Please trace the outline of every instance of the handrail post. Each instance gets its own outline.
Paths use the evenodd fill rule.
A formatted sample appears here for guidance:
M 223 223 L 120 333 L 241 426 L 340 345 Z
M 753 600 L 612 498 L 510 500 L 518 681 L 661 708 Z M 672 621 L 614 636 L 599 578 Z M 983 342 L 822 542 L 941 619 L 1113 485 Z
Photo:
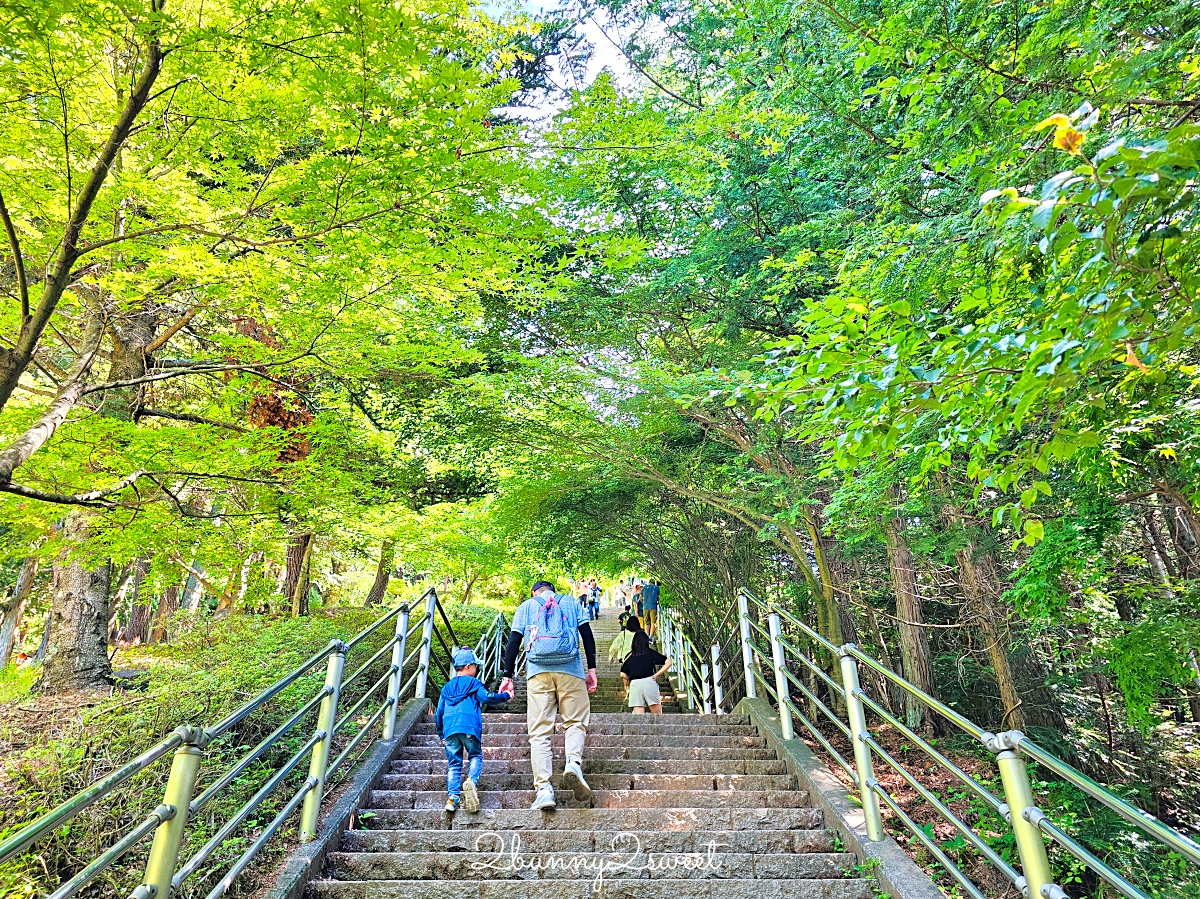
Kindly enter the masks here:
M 791 740 L 795 738 L 792 714 L 788 701 L 790 693 L 788 681 L 785 672 L 785 660 L 782 642 L 781 621 L 778 612 L 769 613 L 769 629 L 772 645 L 772 655 L 782 734 L 784 740 Z
M 683 670 L 683 683 L 687 700 L 688 710 L 695 711 L 696 707 L 694 687 L 694 678 L 692 666 L 693 660 L 688 651 L 688 641 L 681 628 L 678 633 L 678 638 L 681 657 L 684 661 Z
M 337 711 L 346 651 L 346 643 L 334 640 L 334 647 L 328 659 L 325 685 L 326 694 L 319 707 L 317 729 L 325 734 L 313 747 L 310 758 L 309 777 L 316 780 L 316 785 L 305 795 L 302 811 L 299 837 L 301 842 L 307 842 L 315 837 L 319 826 L 320 806 L 323 794 L 334 727 L 337 719 Z
M 395 636 L 397 641 L 393 647 L 392 660 L 392 674 L 389 684 L 388 695 L 391 705 L 385 716 L 383 739 L 388 740 L 394 738 L 400 698 L 399 694 L 403 682 L 402 678 L 410 616 L 409 605 L 403 604 L 398 617 Z
M 143 883 L 135 892 L 146 899 L 171 899 L 172 881 L 189 815 L 190 807 L 207 739 L 203 730 L 184 725 L 179 730 L 184 742 L 175 750 L 162 803 L 174 813 L 156 828 L 150 851 Z
M 713 677 L 715 712 L 718 716 L 724 714 L 723 707 L 722 668 L 720 658 L 720 648 L 718 643 L 714 642 L 711 648 L 711 654 Z
M 839 661 L 846 701 L 847 715 L 851 736 L 860 793 L 868 837 L 871 841 L 880 842 L 884 837 L 879 801 L 874 789 L 873 758 L 871 748 L 864 738 L 868 733 L 864 708 L 861 698 L 862 693 L 857 661 L 848 651 L 854 644 L 847 644 L 839 651 Z
M 754 676 L 752 652 L 750 642 L 749 606 L 748 598 L 744 592 L 739 592 L 737 600 L 739 609 L 739 624 L 745 681 L 746 699 L 757 699 L 757 690 Z
M 1007 818 L 1013 830 L 1023 875 L 1026 881 L 1026 895 L 1032 899 L 1042 899 L 1045 888 L 1054 886 L 1044 839 L 1039 829 L 1031 820 L 1031 812 L 1039 811 L 1033 798 L 1025 760 L 1015 750 L 1021 736 L 1020 731 L 1011 731 L 997 735 L 984 734 L 984 744 L 995 754 L 1007 804 Z
M 422 631 L 422 639 L 415 695 L 416 698 L 423 699 L 427 698 L 427 686 L 431 660 L 431 651 L 433 635 L 434 620 L 436 612 L 437 599 L 436 592 L 431 589 L 428 594 L 426 604 L 426 617 Z
M 700 707 L 698 692 L 696 681 L 695 660 L 692 654 L 688 653 L 689 661 L 687 675 L 687 685 L 688 709 L 694 712 Z M 689 647 L 685 641 L 685 653 Z
M 507 622 L 503 617 L 499 617 L 493 641 L 492 658 L 492 665 L 493 669 L 490 673 L 494 676 L 499 676 L 503 661 L 503 654 L 508 635 L 506 631 Z
M 702 702 L 704 714 L 712 714 L 710 683 L 710 665 L 706 662 L 701 664 L 701 669 L 702 687 L 703 691 L 702 696 Z

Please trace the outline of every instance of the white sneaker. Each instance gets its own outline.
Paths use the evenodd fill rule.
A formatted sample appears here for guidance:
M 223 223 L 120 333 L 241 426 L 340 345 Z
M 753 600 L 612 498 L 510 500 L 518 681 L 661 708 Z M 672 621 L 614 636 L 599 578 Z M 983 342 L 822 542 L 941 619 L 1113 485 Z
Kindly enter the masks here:
M 579 761 L 571 760 L 566 763 L 564 774 L 564 784 L 572 789 L 576 800 L 588 800 L 592 798 L 592 791 L 585 779 Z
M 554 791 L 552 787 L 548 785 L 539 789 L 531 806 L 531 810 L 546 811 L 551 811 L 555 810 L 556 806 Z
M 470 813 L 477 813 L 480 809 L 480 800 L 478 791 L 475 782 L 469 779 L 463 781 L 462 792 L 463 804 L 466 811 Z

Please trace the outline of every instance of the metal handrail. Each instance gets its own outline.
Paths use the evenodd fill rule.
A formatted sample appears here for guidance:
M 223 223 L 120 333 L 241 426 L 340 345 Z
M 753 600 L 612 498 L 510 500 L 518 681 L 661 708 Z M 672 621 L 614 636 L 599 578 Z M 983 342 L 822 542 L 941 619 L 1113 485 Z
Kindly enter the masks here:
M 407 694 L 424 700 L 430 666 L 445 666 L 432 652 L 434 643 L 446 644 L 439 629 L 431 626 L 439 617 L 455 645 L 458 640 L 434 590 L 427 590 L 420 599 L 426 607 L 413 624 L 408 603 L 389 609 L 345 643 L 336 639 L 208 729 L 183 725 L 164 740 L 0 842 L 0 864 L 9 861 L 84 810 L 96 804 L 170 753 L 174 754 L 162 804 L 52 893 L 48 899 L 70 899 L 153 833 L 144 882 L 131 894 L 137 899 L 165 899 L 198 871 L 308 758 L 309 776 L 209 893 L 209 899 L 219 899 L 291 814 L 303 805 L 300 827 L 302 841 L 315 836 L 327 780 L 369 739 L 377 738 L 381 722 L 383 738 L 395 737 L 396 711 Z M 204 754 L 208 746 L 325 662 L 325 683 L 283 722 L 198 795 L 194 795 Z M 238 779 L 316 711 L 312 733 L 300 749 L 274 770 L 249 800 L 235 810 L 207 842 L 177 870 L 179 851 L 189 820 Z M 396 633 L 350 674 L 344 675 L 345 655 L 394 620 Z M 338 719 L 338 705 L 347 690 L 391 652 L 392 664 Z M 388 692 L 331 763 L 329 757 L 335 735 L 362 712 L 386 684 Z M 508 621 L 500 612 L 481 638 L 483 669 L 498 671 L 502 661 L 490 642 Z M 420 660 L 405 681 L 403 675 L 415 658 Z M 416 645 L 409 649 L 408 640 L 418 634 Z
M 157 745 L 112 773 L 64 802 L 32 823 L 0 843 L 0 864 L 7 862 L 18 855 L 24 849 L 101 799 L 180 745 L 183 741 L 183 735 L 178 729 Z
M 172 889 L 177 890 L 237 829 L 275 789 L 304 759 L 326 735 L 325 731 L 317 730 L 310 739 L 279 768 L 271 776 L 246 804 L 242 806 L 179 870 L 172 878 Z
M 1055 757 L 1034 743 L 1023 733 L 1015 739 L 1016 749 L 1042 764 L 1153 837 L 1169 845 L 1174 849 L 1195 862 L 1200 863 L 1200 845 L 1169 827 L 1150 814 L 1126 802 L 1090 778 Z
M 395 645 L 399 642 L 400 638 L 395 636 L 382 646 L 378 652 L 365 662 L 351 675 L 344 677 L 342 684 L 343 689 L 356 680 Z
M 270 749 L 304 717 L 318 705 L 332 691 L 328 688 L 323 688 L 287 721 L 282 724 L 263 740 L 227 772 L 190 803 L 190 813 L 194 815 L 198 811 Z
M 985 895 L 969 880 L 940 847 L 893 799 L 879 783 L 875 782 L 871 786 L 872 794 L 883 800 L 897 818 L 902 821 L 912 834 L 937 861 L 955 880 L 972 899 L 988 899 Z
M 760 689 L 778 712 L 783 740 L 794 739 L 793 720 L 797 718 L 827 754 L 845 770 L 860 792 L 869 840 L 884 839 L 880 805 L 886 806 L 971 899 L 985 899 L 980 891 L 929 834 L 916 824 L 873 775 L 874 761 L 893 770 L 990 865 L 1027 896 L 1039 899 L 1066 899 L 1066 894 L 1053 880 L 1047 852 L 1047 837 L 1127 899 L 1148 899 L 1148 895 L 1054 823 L 1035 805 L 1025 759 L 1035 761 L 1128 821 L 1166 849 L 1200 863 L 1200 843 L 1166 825 L 1046 751 L 1020 732 L 991 733 L 851 644 L 837 646 L 793 614 L 740 589 L 737 603 L 728 610 L 712 640 L 713 685 L 719 695 L 718 705 L 736 703 L 741 696 L 754 697 Z M 1020 868 L 1006 860 L 930 789 L 896 759 L 868 729 L 865 710 L 915 743 L 933 762 L 961 782 L 1013 828 Z M 938 751 L 933 745 L 865 692 L 859 682 L 859 664 L 877 674 L 962 730 L 981 742 L 994 756 L 1004 791 L 1004 801 Z M 699 660 L 705 673 L 710 669 L 670 607 L 663 611 L 663 622 L 674 631 L 675 646 L 685 654 L 679 678 L 685 687 Z M 783 621 L 836 658 L 841 675 L 841 683 L 781 631 Z M 821 712 L 854 749 L 852 765 L 819 730 L 802 707 L 806 703 Z M 836 713 L 790 667 L 797 663 L 820 679 L 840 701 Z M 723 640 L 720 631 L 739 606 L 738 630 Z M 740 656 L 732 649 L 740 641 Z M 841 718 L 842 704 L 849 724 Z M 706 697 L 709 681 L 702 680 Z
M 969 734 L 982 740 L 987 732 L 968 719 L 895 673 L 864 653 L 852 644 L 847 644 L 845 652 L 883 676 Z
M 844 700 L 845 695 L 843 686 L 834 680 L 800 650 L 785 639 L 781 637 L 780 642 L 784 649 L 793 653 L 794 657 L 825 682 L 833 692 Z
M 863 735 L 862 739 L 925 800 L 938 811 L 942 818 L 952 824 L 966 840 L 970 843 L 995 867 L 999 870 L 1015 885 L 1021 887 L 1025 879 L 981 838 L 946 805 L 918 780 L 870 735 Z
M 282 678 L 212 727 L 205 730 L 210 740 L 222 735 L 246 717 L 268 702 L 301 677 L 310 672 L 315 666 L 324 661 L 342 645 L 338 640 L 332 640 L 328 645 Z

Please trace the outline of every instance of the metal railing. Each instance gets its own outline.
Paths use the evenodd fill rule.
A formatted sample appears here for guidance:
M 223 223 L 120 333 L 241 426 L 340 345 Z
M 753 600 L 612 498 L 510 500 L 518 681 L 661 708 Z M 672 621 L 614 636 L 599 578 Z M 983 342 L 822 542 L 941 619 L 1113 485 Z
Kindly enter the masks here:
M 198 873 L 213 876 L 204 864 L 233 838 L 245 838 L 247 829 L 258 831 L 247 847 L 207 893 L 207 899 L 221 898 L 298 808 L 300 841 L 315 837 L 328 781 L 355 754 L 378 738 L 395 738 L 398 709 L 405 697 L 426 699 L 432 669 L 449 678 L 451 652 L 459 643 L 435 590 L 429 589 L 412 606 L 405 604 L 393 608 L 348 641 L 335 640 L 222 720 L 209 727 L 182 725 L 158 744 L 0 842 L 0 865 L 12 860 L 170 754 L 172 758 L 162 801 L 151 813 L 49 895 L 47 899 L 68 899 L 80 892 L 147 838 L 153 837 L 143 880 L 129 895 L 135 899 L 167 899 Z M 324 663 L 326 676 L 320 690 L 300 704 L 296 711 L 196 796 L 206 751 L 241 723 Z M 180 864 L 187 828 L 199 812 L 262 759 L 290 733 L 305 726 L 312 726 L 304 742 L 202 846 Z M 480 678 L 498 677 L 508 624 L 502 612 L 494 619 L 475 647 L 482 661 Z M 308 760 L 307 777 L 263 827 L 250 820 L 267 799 L 286 787 L 287 778 Z M 347 675 L 344 670 L 347 657 L 388 624 L 393 624 L 393 635 Z M 339 716 L 339 700 L 356 692 L 359 697 Z M 338 755 L 329 761 L 338 736 L 345 738 Z M 416 658 L 416 665 L 406 680 L 403 675 Z
M 1200 844 L 1128 802 L 1045 750 L 1020 731 L 991 733 L 903 678 L 852 644 L 837 646 L 787 610 L 761 601 L 743 589 L 730 611 L 736 610 L 737 630 L 723 639 L 720 627 L 707 653 L 699 651 L 688 635 L 682 610 L 666 608 L 661 615 L 663 643 L 679 660 L 677 676 L 690 708 L 727 714 L 741 698 L 764 698 L 778 710 L 783 740 L 796 739 L 796 720 L 853 782 L 861 801 L 868 838 L 874 842 L 884 839 L 883 805 L 971 899 L 985 899 L 985 895 L 926 830 L 916 823 L 874 775 L 877 763 L 893 771 L 988 864 L 1028 899 L 1067 899 L 1067 893 L 1054 881 L 1046 841 L 1056 845 L 1116 894 L 1131 899 L 1152 899 L 1148 894 L 1057 824 L 1035 803 L 1026 761 L 1035 761 L 1130 823 L 1152 842 L 1194 865 L 1200 864 Z M 1018 853 L 1012 865 L 883 745 L 868 723 L 867 713 L 908 740 L 1009 826 Z M 920 733 L 891 712 L 887 698 L 874 698 L 862 689 L 859 666 L 867 668 L 880 685 L 893 685 L 981 744 L 993 756 L 1003 798 L 951 761 Z M 849 759 L 832 744 L 850 745 Z

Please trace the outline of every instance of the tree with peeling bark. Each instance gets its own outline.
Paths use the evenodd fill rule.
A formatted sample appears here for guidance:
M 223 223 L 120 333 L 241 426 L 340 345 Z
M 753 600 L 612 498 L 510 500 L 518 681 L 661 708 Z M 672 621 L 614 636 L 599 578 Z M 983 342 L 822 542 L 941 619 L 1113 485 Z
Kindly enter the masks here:
M 251 9 L 232 3 L 150 0 L 69 7 L 26 5 L 7 19 L 10 63 L 0 75 L 5 114 L 0 123 L 0 213 L 5 225 L 3 284 L 11 302 L 0 305 L 0 511 L 48 519 L 73 506 L 55 543 L 55 592 L 45 684 L 99 683 L 108 677 L 104 639 L 112 571 L 149 550 L 161 561 L 151 580 L 179 576 L 196 551 L 160 531 L 182 519 L 224 524 L 225 536 L 205 539 L 241 554 L 225 589 L 192 591 L 229 606 L 245 560 L 280 538 L 269 524 L 281 507 L 336 508 L 335 519 L 383 496 L 401 499 L 413 480 L 401 449 L 377 447 L 375 413 L 388 394 L 437 379 L 480 358 L 472 346 L 481 293 L 529 290 L 530 260 L 547 228 L 545 217 L 508 197 L 521 190 L 520 137 L 514 125 L 492 122 L 494 109 L 512 102 L 537 64 L 516 66 L 515 48 L 537 29 L 521 16 L 502 23 L 455 0 L 408 7 L 294 3 Z M 287 602 L 299 614 L 306 609 L 313 530 L 298 568 L 287 564 Z

